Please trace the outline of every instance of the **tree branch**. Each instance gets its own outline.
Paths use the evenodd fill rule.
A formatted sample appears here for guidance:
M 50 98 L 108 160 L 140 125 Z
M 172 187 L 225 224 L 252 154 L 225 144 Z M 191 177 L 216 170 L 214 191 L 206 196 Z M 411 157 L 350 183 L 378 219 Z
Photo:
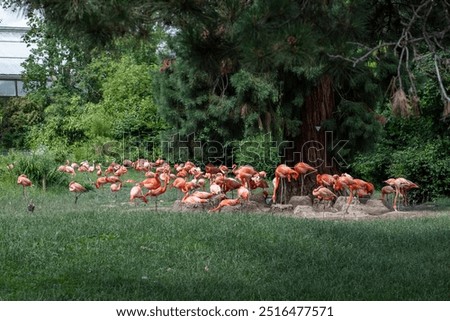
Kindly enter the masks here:
M 443 84 L 439 69 L 438 62 L 438 55 L 436 54 L 434 54 L 434 63 L 437 77 L 443 99 L 443 100 L 447 100 L 445 101 L 450 102 L 450 98 L 446 92 L 445 87 Z

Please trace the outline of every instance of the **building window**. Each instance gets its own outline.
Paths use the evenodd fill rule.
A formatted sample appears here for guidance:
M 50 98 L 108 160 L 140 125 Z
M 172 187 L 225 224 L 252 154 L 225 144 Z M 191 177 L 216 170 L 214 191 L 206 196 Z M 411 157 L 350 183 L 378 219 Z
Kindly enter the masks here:
M 17 96 L 16 91 L 16 84 L 14 80 L 0 80 L 0 96 Z
M 25 96 L 27 92 L 25 91 L 23 81 L 17 81 L 17 92 L 18 96 Z

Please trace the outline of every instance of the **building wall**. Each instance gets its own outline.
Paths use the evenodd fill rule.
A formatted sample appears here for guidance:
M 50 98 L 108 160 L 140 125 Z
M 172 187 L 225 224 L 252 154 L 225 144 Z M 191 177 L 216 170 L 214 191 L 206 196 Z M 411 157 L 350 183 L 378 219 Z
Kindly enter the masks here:
M 25 27 L 0 26 L 0 97 L 23 96 L 26 94 L 23 88 L 22 76 L 21 75 L 24 69 L 21 65 L 28 57 L 30 54 L 30 48 L 23 42 L 22 37 L 29 29 Z

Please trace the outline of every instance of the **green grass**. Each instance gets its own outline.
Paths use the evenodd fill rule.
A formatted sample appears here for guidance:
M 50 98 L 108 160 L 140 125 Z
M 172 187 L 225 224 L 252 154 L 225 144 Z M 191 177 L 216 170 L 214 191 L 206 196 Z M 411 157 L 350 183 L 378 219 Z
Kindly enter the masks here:
M 74 196 L 65 189 L 44 193 L 36 189 L 29 190 L 29 194 L 36 206 L 35 214 L 28 213 L 19 186 L 9 188 L 1 188 L 0 205 L 0 300 L 448 300 L 450 285 L 450 216 L 447 210 L 434 217 L 407 219 L 359 221 L 330 221 L 308 220 L 256 214 L 204 213 L 155 213 L 153 203 L 132 206 L 127 203 L 129 186 L 115 200 L 107 188 L 83 194 L 75 205 Z M 176 192 L 171 190 L 160 204 L 171 204 Z

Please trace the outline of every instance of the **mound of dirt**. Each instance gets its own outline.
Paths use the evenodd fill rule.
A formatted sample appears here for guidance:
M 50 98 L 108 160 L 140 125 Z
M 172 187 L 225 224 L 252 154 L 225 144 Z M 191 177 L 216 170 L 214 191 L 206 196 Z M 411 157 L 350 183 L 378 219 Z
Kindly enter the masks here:
M 227 206 L 222 208 L 220 212 L 229 213 L 234 213 L 238 212 L 256 214 L 270 214 L 280 216 L 296 217 L 298 218 L 359 220 L 385 218 L 418 217 L 434 215 L 438 213 L 431 207 L 418 206 L 414 208 L 404 208 L 400 211 L 395 212 L 380 200 L 376 199 L 365 199 L 361 202 L 355 198 L 349 206 L 347 204 L 347 197 L 339 196 L 335 203 L 312 201 L 310 197 L 306 196 L 293 196 L 288 204 L 272 204 L 269 208 L 264 197 L 254 198 L 248 202 L 243 202 L 235 206 Z M 217 206 L 222 198 L 220 197 L 215 197 L 203 204 L 185 204 L 178 200 L 168 210 L 185 213 L 206 212 Z
M 313 203 L 310 197 L 308 196 L 292 196 L 290 200 L 289 199 L 289 204 L 292 204 L 295 209 L 298 206 L 312 206 Z
M 258 203 L 254 201 L 249 201 L 247 202 L 243 202 L 237 205 L 233 206 L 226 206 L 222 208 L 221 207 L 221 212 L 228 213 L 238 212 L 251 213 L 256 213 L 263 212 L 264 210 L 263 205 Z

